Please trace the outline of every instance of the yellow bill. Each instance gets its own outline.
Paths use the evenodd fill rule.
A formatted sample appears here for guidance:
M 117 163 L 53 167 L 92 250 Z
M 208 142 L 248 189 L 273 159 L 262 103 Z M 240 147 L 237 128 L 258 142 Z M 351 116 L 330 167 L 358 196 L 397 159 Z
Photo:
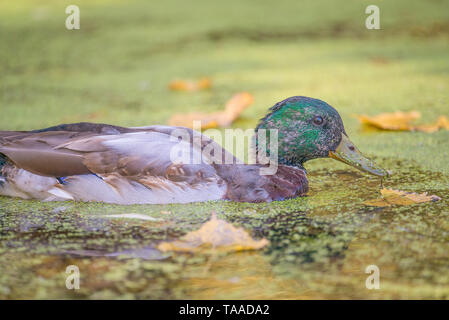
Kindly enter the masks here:
M 389 175 L 387 171 L 380 167 L 373 161 L 365 157 L 354 145 L 345 134 L 342 134 L 342 139 L 335 151 L 329 151 L 329 157 L 340 161 L 354 167 L 358 169 L 380 177 L 387 176 Z

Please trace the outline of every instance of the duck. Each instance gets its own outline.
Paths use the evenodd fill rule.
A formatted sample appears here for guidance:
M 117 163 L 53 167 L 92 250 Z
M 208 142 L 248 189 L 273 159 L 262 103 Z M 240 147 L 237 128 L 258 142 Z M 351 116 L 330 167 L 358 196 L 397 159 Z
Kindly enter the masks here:
M 142 127 L 123 127 L 115 125 L 83 122 L 57 125 L 43 129 L 28 131 L 0 131 L 0 195 L 28 199 L 37 199 L 43 201 L 64 201 L 101 202 L 127 205 L 134 204 L 160 204 L 226 200 L 240 202 L 270 202 L 306 196 L 309 188 L 304 164 L 310 160 L 320 158 L 333 158 L 370 174 L 383 177 L 389 173 L 363 155 L 349 139 L 339 114 L 332 106 L 321 100 L 303 96 L 293 96 L 276 103 L 260 121 L 255 129 L 252 146 L 258 156 L 263 154 L 274 162 L 244 163 L 212 139 L 198 131 L 187 128 L 161 125 L 153 125 Z M 275 138 L 267 135 L 267 131 L 276 133 Z M 273 163 L 275 170 L 268 170 Z

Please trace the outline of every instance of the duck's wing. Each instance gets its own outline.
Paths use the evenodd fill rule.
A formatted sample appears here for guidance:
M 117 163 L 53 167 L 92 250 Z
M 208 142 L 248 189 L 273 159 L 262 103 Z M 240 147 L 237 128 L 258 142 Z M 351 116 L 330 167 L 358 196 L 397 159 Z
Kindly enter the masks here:
M 0 152 L 5 155 L 19 167 L 40 175 L 58 177 L 89 173 L 95 170 L 102 172 L 107 168 L 114 171 L 116 163 L 111 163 L 112 159 L 123 158 L 119 165 L 121 166 L 132 157 L 135 165 L 139 161 L 141 169 L 148 168 L 152 165 L 142 166 L 148 159 L 151 164 L 156 159 L 159 164 L 168 162 L 171 148 L 175 146 L 181 147 L 175 137 L 183 137 L 182 152 L 186 153 L 188 147 L 192 153 L 195 136 L 199 137 L 201 150 L 207 147 L 213 151 L 206 154 L 211 157 L 236 160 L 233 155 L 220 147 L 215 141 L 189 128 L 154 125 L 145 127 L 128 128 L 104 124 L 88 123 L 75 123 L 73 124 L 64 124 L 39 130 L 29 131 L 0 131 Z M 96 164 L 93 159 L 101 154 L 104 158 L 102 164 Z M 157 166 L 153 171 L 160 171 L 161 166 Z M 87 167 L 85 162 L 90 162 L 90 168 Z M 139 169 L 134 165 L 132 169 L 135 171 Z
M 224 182 L 217 174 L 213 166 L 205 161 L 201 154 L 201 145 L 197 146 L 189 140 L 180 140 L 175 136 L 154 128 L 135 129 L 131 132 L 101 135 L 93 132 L 48 131 L 10 135 L 0 138 L 0 153 L 4 154 L 18 167 L 38 175 L 57 177 L 69 177 L 67 185 L 57 186 L 79 199 L 96 200 L 80 194 L 86 193 L 82 186 L 84 182 L 98 185 L 98 181 L 91 182 L 95 175 L 108 186 L 103 190 L 113 189 L 120 197 L 104 201 L 124 203 L 136 203 L 140 201 L 147 203 L 183 202 L 219 199 L 224 195 L 226 186 Z M 142 195 L 135 199 L 130 199 L 139 193 Z M 159 201 L 156 197 L 165 197 Z M 145 193 L 141 188 L 146 188 Z
M 68 142 L 57 147 L 57 149 L 65 149 L 82 154 L 82 163 L 116 191 L 123 200 L 117 201 L 123 203 L 167 203 L 215 200 L 223 198 L 226 191 L 226 183 L 217 173 L 213 165 L 203 158 L 201 146 L 197 146 L 189 140 L 180 140 L 174 135 L 153 131 L 144 131 L 117 135 L 95 136 Z M 71 192 L 76 193 L 81 191 L 72 188 Z
M 42 132 L 38 133 L 28 132 L 0 132 L 0 152 L 8 158 L 18 167 L 39 175 L 47 176 L 58 177 L 89 173 L 89 169 L 82 163 L 82 154 L 66 149 L 56 149 L 57 146 L 68 141 L 85 137 L 92 136 L 92 133 L 80 133 L 72 132 L 57 131 L 53 132 Z
M 79 139 L 97 135 L 108 135 L 119 134 L 133 131 L 130 129 L 113 125 L 81 122 L 83 123 L 62 124 L 42 129 L 29 131 L 0 131 L 0 153 L 5 155 L 18 167 L 38 175 L 54 177 L 58 177 L 76 175 L 89 173 L 89 169 L 83 164 L 82 154 L 66 149 L 57 149 L 58 145 Z
M 5 155 L 18 167 L 40 175 L 58 177 L 68 176 L 92 173 L 101 174 L 117 173 L 126 177 L 135 177 L 141 175 L 165 175 L 167 168 L 173 165 L 179 167 L 191 164 L 191 168 L 205 165 L 204 161 L 194 163 L 197 151 L 189 141 L 179 141 L 166 134 L 152 130 L 128 133 L 113 135 L 100 135 L 89 132 L 83 133 L 77 132 L 55 131 L 32 133 L 27 132 L 21 133 L 12 133 L 0 138 L 0 152 Z M 187 157 L 182 165 L 178 162 L 174 164 L 171 158 L 173 149 L 178 154 L 183 154 Z M 182 179 L 177 176 L 173 179 Z
M 116 174 L 132 179 L 139 180 L 149 176 L 163 176 L 176 181 L 194 180 L 195 174 L 199 176 L 201 172 L 205 174 L 215 172 L 212 166 L 206 163 L 200 156 L 201 150 L 188 141 L 184 141 L 163 133 L 152 131 L 144 132 L 136 132 L 114 135 L 93 136 L 74 140 L 58 145 L 53 149 L 71 152 L 81 156 L 83 165 L 91 172 L 100 175 Z

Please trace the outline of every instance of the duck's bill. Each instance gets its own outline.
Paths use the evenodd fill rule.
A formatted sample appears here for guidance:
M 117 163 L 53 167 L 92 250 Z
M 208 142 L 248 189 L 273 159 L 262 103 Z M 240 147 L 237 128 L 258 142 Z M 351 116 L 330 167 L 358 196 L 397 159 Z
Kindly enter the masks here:
M 354 167 L 358 169 L 380 177 L 387 176 L 388 172 L 382 168 L 378 166 L 375 162 L 365 157 L 354 145 L 345 134 L 342 134 L 342 139 L 335 151 L 329 151 L 329 157 L 340 161 Z

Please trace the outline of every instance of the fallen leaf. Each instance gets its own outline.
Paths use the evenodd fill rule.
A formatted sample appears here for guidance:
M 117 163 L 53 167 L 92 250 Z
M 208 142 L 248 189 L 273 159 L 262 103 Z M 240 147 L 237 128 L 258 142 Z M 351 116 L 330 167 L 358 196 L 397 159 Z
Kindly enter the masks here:
M 267 239 L 255 240 L 243 229 L 234 227 L 233 225 L 216 217 L 215 213 L 212 213 L 212 219 L 202 225 L 200 229 L 190 232 L 179 240 L 171 242 L 163 242 L 159 244 L 157 248 L 162 251 L 194 252 L 209 248 L 218 249 L 232 252 L 237 251 L 256 250 L 265 247 L 269 242 Z
M 218 127 L 218 123 L 215 119 L 216 116 L 215 113 L 209 114 L 205 113 L 195 112 L 196 113 L 183 114 L 179 113 L 174 115 L 169 119 L 168 124 L 172 126 L 179 126 L 184 127 L 193 128 L 194 121 L 201 121 L 201 128 L 204 129 L 214 128 Z
M 421 117 L 420 113 L 416 111 L 406 112 L 397 111 L 393 113 L 383 113 L 376 116 L 371 117 L 364 115 L 357 115 L 357 117 L 361 123 L 367 125 L 375 127 L 379 129 L 397 131 L 420 131 L 430 133 L 437 131 L 441 129 L 449 130 L 449 119 L 445 116 L 440 116 L 435 122 L 431 124 L 419 125 L 413 125 L 411 122 Z
M 376 116 L 371 117 L 364 115 L 356 116 L 362 124 L 370 125 L 376 127 L 380 129 L 400 131 L 408 131 L 412 129 L 410 122 L 421 117 L 420 113 L 416 111 L 406 112 L 402 112 L 398 111 L 393 113 L 383 113 Z
M 210 78 L 203 78 L 197 81 L 187 80 L 176 80 L 172 81 L 169 85 L 169 89 L 176 91 L 190 91 L 190 92 L 202 90 L 211 88 L 212 82 Z
M 371 60 L 372 63 L 382 65 L 390 63 L 390 62 L 387 58 L 380 56 L 375 56 L 377 57 L 372 57 Z
M 437 121 L 438 126 L 439 126 L 444 129 L 449 130 L 449 118 L 448 118 L 445 116 L 440 116 Z
M 244 92 L 233 95 L 227 102 L 225 106 L 224 114 L 222 114 L 222 117 L 217 119 L 218 124 L 225 127 L 228 126 L 234 122 L 246 108 L 254 102 L 254 97 L 250 94 L 246 92 Z
M 194 121 L 201 121 L 201 128 L 206 129 L 220 127 L 227 127 L 233 123 L 247 107 L 253 103 L 254 99 L 251 93 L 243 92 L 235 94 L 227 103 L 224 110 L 212 113 L 204 113 L 198 112 L 185 114 L 179 113 L 172 116 L 168 121 L 169 125 L 178 126 L 182 126 L 192 128 Z
M 437 131 L 441 129 L 449 130 L 449 119 L 445 116 L 440 116 L 436 121 L 435 123 L 428 125 L 423 125 L 417 126 L 416 125 L 415 130 L 420 131 L 431 133 Z
M 433 202 L 441 200 L 441 198 L 435 195 L 427 195 L 427 192 L 420 194 L 416 193 L 384 188 L 381 191 L 382 197 L 377 199 L 369 200 L 365 201 L 364 204 L 370 206 L 385 207 L 393 205 L 408 205 L 426 202 Z

